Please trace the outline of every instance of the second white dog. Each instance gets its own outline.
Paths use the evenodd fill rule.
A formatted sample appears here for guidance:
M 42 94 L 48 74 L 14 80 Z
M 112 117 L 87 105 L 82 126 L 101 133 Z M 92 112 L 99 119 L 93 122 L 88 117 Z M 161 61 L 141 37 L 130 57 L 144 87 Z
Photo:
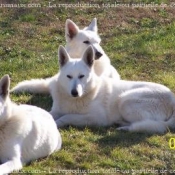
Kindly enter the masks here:
M 28 105 L 17 105 L 12 102 L 9 97 L 9 86 L 10 82 L 9 77 L 10 76 L 6 75 L 0 80 L 0 160 L 2 164 L 0 166 L 0 175 L 3 175 L 12 172 L 12 171 L 21 169 L 23 165 L 33 160 L 40 158 L 45 157 L 58 150 L 61 148 L 61 144 L 62 142 L 60 134 L 52 117 L 49 113 L 44 110 L 40 108 Z
M 94 51 L 90 45 L 81 59 L 71 59 L 66 50 L 61 46 L 59 50 L 60 74 L 54 77 L 49 87 L 53 100 L 53 104 L 51 112 L 56 121 L 58 127 L 62 127 L 66 125 L 84 126 L 88 125 L 103 126 L 108 126 L 116 123 L 121 125 L 120 130 L 139 131 L 157 133 L 163 133 L 171 128 L 175 128 L 175 95 L 166 87 L 159 84 L 149 82 L 123 81 L 125 80 L 116 81 L 110 78 L 97 76 L 94 72 Z
M 101 40 L 98 34 L 97 20 L 98 19 L 94 18 L 89 26 L 83 29 L 84 30 L 79 29 L 79 28 L 74 22 L 69 19 L 66 20 L 65 30 L 66 44 L 65 48 L 71 58 L 81 58 L 84 52 L 90 45 L 93 47 L 95 55 L 94 69 L 95 73 L 99 76 L 105 76 L 109 77 L 114 78 L 117 80 L 121 79 L 120 78 L 120 76 L 114 67 L 111 65 L 109 57 L 106 54 L 100 45 Z

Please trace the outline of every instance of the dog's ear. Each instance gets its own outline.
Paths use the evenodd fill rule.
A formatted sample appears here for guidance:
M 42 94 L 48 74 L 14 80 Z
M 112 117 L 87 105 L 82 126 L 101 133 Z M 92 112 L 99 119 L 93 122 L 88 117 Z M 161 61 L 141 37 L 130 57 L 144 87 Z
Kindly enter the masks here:
M 1 95 L 4 99 L 5 98 L 9 95 L 10 81 L 9 75 L 5 75 L 1 78 L 0 83 L 0 97 Z
M 74 38 L 78 32 L 79 31 L 79 27 L 72 21 L 69 19 L 66 20 L 65 30 L 65 34 L 66 40 L 70 40 Z
M 59 63 L 60 67 L 63 67 L 69 60 L 69 56 L 67 52 L 63 46 L 60 46 L 58 50 Z
M 97 33 L 98 31 L 97 22 L 97 18 L 94 18 L 90 24 L 87 28 L 87 30 L 89 30 L 93 31 Z
M 84 61 L 88 66 L 89 67 L 91 68 L 93 66 L 94 62 L 94 58 L 95 54 L 94 53 L 94 48 L 93 50 L 92 46 L 88 46 L 88 47 L 85 51 L 82 58 Z

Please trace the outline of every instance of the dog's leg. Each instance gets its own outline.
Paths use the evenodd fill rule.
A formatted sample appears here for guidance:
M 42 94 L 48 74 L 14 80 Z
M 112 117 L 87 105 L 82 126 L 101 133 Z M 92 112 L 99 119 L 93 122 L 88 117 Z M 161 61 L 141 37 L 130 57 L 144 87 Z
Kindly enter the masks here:
M 169 104 L 164 105 L 166 104 L 160 98 L 160 94 L 156 92 L 149 88 L 141 88 L 143 87 L 131 90 L 130 90 L 122 94 L 120 98 L 119 105 L 119 112 L 121 115 L 123 120 L 128 122 L 131 124 L 128 126 L 124 127 L 120 127 L 119 130 L 126 130 L 136 132 L 142 132 L 159 133 L 163 133 L 167 131 L 168 123 L 166 122 L 167 114 L 167 109 L 172 109 L 171 105 Z M 168 95 L 167 98 L 169 97 Z
M 9 139 L 7 144 L 5 145 L 4 146 L 3 153 L 1 159 L 2 157 L 2 164 L 0 166 L 0 175 L 3 174 L 7 174 L 13 172 L 15 170 L 23 169 L 22 168 L 21 153 L 21 149 L 20 140 L 15 140 L 17 139 L 11 140 L 13 139 Z
M 88 115 L 72 114 L 69 114 L 65 115 L 57 120 L 56 121 L 57 127 L 59 128 L 67 125 L 82 126 L 107 126 L 108 124 L 108 122 L 104 119 L 98 118 L 94 118 L 96 117 L 86 114 Z
M 0 166 L 0 175 L 2 175 L 13 172 L 15 170 L 23 169 L 22 168 L 22 163 L 20 159 L 18 158 L 13 158 L 13 159 L 8 161 L 1 165 Z
M 165 133 L 168 129 L 165 123 L 166 122 L 161 121 L 147 120 L 142 120 L 144 121 L 140 121 L 130 124 L 132 125 L 126 126 L 125 126 L 117 128 L 117 130 L 125 131 L 138 132 L 156 133 L 160 133 L 161 134 Z
M 57 110 L 52 110 L 48 113 L 50 113 L 55 121 L 59 119 L 61 116 Z

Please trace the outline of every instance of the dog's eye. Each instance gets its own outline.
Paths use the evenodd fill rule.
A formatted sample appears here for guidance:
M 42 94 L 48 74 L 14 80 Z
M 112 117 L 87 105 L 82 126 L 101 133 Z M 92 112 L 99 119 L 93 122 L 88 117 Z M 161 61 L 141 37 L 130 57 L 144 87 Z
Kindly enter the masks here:
M 89 44 L 91 43 L 87 40 L 82 43 Z
M 79 77 L 77 78 L 81 79 L 85 76 L 83 75 L 79 75 Z
M 68 75 L 67 74 L 67 78 L 72 79 L 72 76 Z

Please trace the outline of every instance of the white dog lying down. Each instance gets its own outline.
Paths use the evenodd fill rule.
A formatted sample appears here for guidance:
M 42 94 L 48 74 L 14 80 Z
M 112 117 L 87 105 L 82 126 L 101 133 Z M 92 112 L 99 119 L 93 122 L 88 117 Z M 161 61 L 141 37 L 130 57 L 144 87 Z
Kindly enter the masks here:
M 55 151 L 60 150 L 62 142 L 60 134 L 52 117 L 49 113 L 44 110 L 40 108 L 28 105 L 17 105 L 12 102 L 9 97 L 9 90 L 10 80 L 8 75 L 5 75 L 0 81 L 0 160 L 2 164 L 0 166 L 0 173 L 1 175 L 9 173 L 15 170 L 21 169 L 24 164 L 36 159 L 48 156 Z
M 62 127 L 66 125 L 85 126 L 85 125 L 108 126 L 116 123 L 121 125 L 120 130 L 149 132 L 156 133 L 163 133 L 170 128 L 175 128 L 175 96 L 168 88 L 162 85 L 150 82 L 128 81 L 121 80 L 119 81 L 110 78 L 97 76 L 94 72 L 94 51 L 91 46 L 89 46 L 81 59 L 71 59 L 66 50 L 60 46 L 59 53 L 60 73 L 54 77 L 49 85 L 50 92 L 53 99 L 53 104 L 51 113 L 56 121 L 58 127 Z

